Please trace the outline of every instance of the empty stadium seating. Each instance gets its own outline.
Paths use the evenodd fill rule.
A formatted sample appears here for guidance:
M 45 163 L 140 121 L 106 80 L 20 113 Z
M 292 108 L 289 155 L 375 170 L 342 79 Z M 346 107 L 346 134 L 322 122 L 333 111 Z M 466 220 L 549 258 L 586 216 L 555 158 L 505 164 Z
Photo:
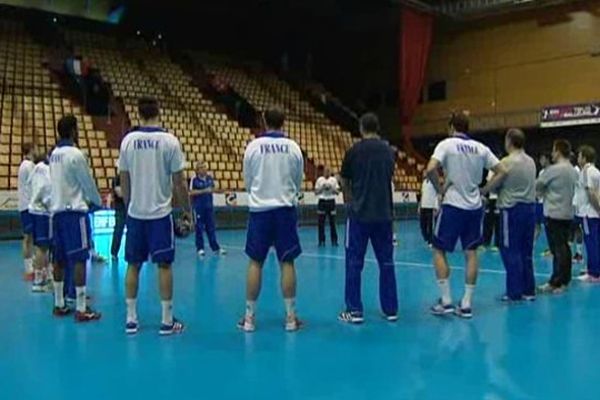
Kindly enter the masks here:
M 251 131 L 241 126 L 225 114 L 194 85 L 190 76 L 164 53 L 141 40 L 133 38 L 124 42 L 111 35 L 71 30 L 65 30 L 64 34 L 66 41 L 74 46 L 75 50 L 93 65 L 99 68 L 103 78 L 111 84 L 113 94 L 121 99 L 132 126 L 139 124 L 136 107 L 137 99 L 145 94 L 159 98 L 162 108 L 162 121 L 165 127 L 179 137 L 188 161 L 187 174 L 192 176 L 194 161 L 204 159 L 216 178 L 218 190 L 243 190 L 242 165 L 243 152 L 247 142 L 252 139 Z M 0 140 L 0 190 L 16 189 L 18 166 L 21 160 L 21 144 L 32 140 L 47 149 L 54 145 L 56 121 L 65 114 L 72 113 L 80 120 L 80 146 L 90 157 L 90 165 L 100 189 L 106 190 L 115 174 L 118 149 L 109 147 L 105 131 L 95 129 L 91 117 L 62 93 L 60 84 L 54 81 L 44 63 L 51 52 L 32 39 L 20 23 L 0 19 L 0 74 L 2 81 L 0 104 L 1 131 Z M 223 64 L 212 63 L 204 65 L 209 73 L 226 82 L 258 111 L 274 104 L 283 105 L 288 116 L 285 128 L 316 166 L 323 165 L 330 167 L 335 172 L 339 172 L 344 154 L 356 139 L 317 110 L 284 81 L 272 74 L 261 72 L 251 72 Z M 394 179 L 396 189 L 418 190 L 420 180 L 416 178 L 423 167 L 400 151 Z M 314 184 L 306 178 L 303 190 L 311 190 Z

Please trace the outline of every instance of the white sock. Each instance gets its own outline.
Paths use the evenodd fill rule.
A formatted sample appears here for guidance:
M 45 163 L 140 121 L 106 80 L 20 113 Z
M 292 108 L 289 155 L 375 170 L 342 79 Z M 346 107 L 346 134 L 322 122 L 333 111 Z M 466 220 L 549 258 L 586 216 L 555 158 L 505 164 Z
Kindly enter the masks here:
M 167 301 L 163 300 L 162 302 L 161 300 L 162 312 L 162 324 L 168 325 L 172 325 L 173 323 L 172 301 L 173 300 L 169 300 Z
M 127 322 L 136 322 L 138 321 L 137 312 L 137 299 L 135 298 L 128 298 L 126 299 L 127 311 Z
M 43 282 L 44 277 L 44 273 L 42 269 L 35 269 L 34 272 L 34 284 L 39 285 Z
M 451 296 L 449 283 L 448 279 L 440 279 L 437 281 L 441 294 L 441 298 L 442 302 L 444 305 L 448 305 L 452 303 L 452 299 Z
M 80 287 L 76 287 L 76 310 L 79 312 L 84 312 L 87 310 L 86 297 L 86 289 L 85 285 Z
M 26 258 L 24 261 L 25 274 L 26 273 L 32 273 L 33 271 L 33 259 L 31 258 Z
M 65 308 L 64 289 L 64 282 L 62 281 L 56 281 L 54 284 L 54 293 L 55 307 L 61 308 Z
M 465 292 L 462 300 L 461 305 L 464 308 L 471 308 L 472 298 L 475 287 L 475 285 L 467 284 L 465 286 Z
M 247 300 L 246 303 L 246 314 L 245 312 L 246 317 L 253 317 L 255 316 L 256 306 L 256 301 Z
M 295 307 L 295 298 L 285 298 L 284 301 L 287 316 L 293 316 L 296 314 Z

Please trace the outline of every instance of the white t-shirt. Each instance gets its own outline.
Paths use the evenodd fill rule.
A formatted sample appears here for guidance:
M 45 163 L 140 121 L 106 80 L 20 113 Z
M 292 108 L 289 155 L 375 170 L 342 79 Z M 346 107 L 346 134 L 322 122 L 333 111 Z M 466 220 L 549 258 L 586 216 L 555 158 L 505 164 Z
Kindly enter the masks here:
M 498 193 L 496 192 L 490 192 L 489 195 L 489 199 L 492 200 L 497 200 L 498 198 Z M 486 177 L 486 182 L 489 182 L 494 176 L 495 175 L 493 171 L 488 171 L 488 173 Z
M 587 200 L 587 194 L 585 189 L 585 185 L 583 181 L 581 170 L 578 166 L 573 167 L 577 173 L 578 178 L 573 198 L 573 205 L 575 212 L 575 216 L 582 217 L 581 210 L 584 201 Z
M 500 162 L 488 147 L 481 143 L 471 139 L 467 135 L 457 134 L 455 136 L 445 139 L 436 146 L 432 158 L 440 162 L 445 173 L 446 189 L 443 204 L 453 206 L 461 209 L 474 210 L 482 207 L 479 185 L 482 179 L 483 169 L 494 169 Z
M 243 171 L 246 188 L 249 194 L 249 210 L 255 212 L 266 211 L 278 208 L 296 206 L 302 182 L 304 166 L 303 156 L 300 148 L 295 142 L 279 132 L 268 132 L 249 143 L 244 153 Z
M 64 211 L 68 211 L 89 212 L 88 202 L 100 206 L 102 201 L 89 167 L 88 162 L 84 154 L 76 147 L 67 141 L 59 141 L 58 146 L 52 153 L 50 157 L 50 175 L 52 188 L 50 209 L 53 214 Z
M 149 220 L 164 218 L 172 212 L 172 175 L 185 169 L 185 161 L 179 140 L 173 135 L 157 127 L 141 127 L 126 135 L 121 144 L 119 162 L 119 171 L 128 172 L 130 177 L 130 195 L 128 211 L 128 215 L 136 219 Z
M 420 207 L 423 209 L 438 209 L 439 207 L 438 195 L 436 191 L 434 186 L 429 179 L 425 179 L 422 184 L 421 191 L 421 196 Z
M 36 164 L 32 172 L 30 181 L 32 193 L 31 200 L 28 208 L 30 213 L 36 215 L 50 215 L 51 195 L 52 188 L 50 176 L 50 166 L 44 162 L 41 162 Z
M 577 191 L 581 191 L 578 199 L 577 216 L 592 218 L 600 218 L 600 214 L 598 212 L 592 205 L 588 196 L 587 189 L 597 194 L 600 194 L 600 172 L 596 166 L 592 164 L 587 164 L 579 175 L 579 182 L 577 187 Z
M 18 207 L 20 212 L 28 210 L 29 202 L 30 204 L 31 194 L 30 177 L 35 165 L 31 160 L 26 159 L 21 162 L 18 171 Z
M 333 175 L 326 179 L 323 175 L 317 179 L 315 186 L 315 191 L 320 192 L 317 196 L 319 200 L 334 200 L 337 196 L 338 191 L 339 193 L 339 185 L 337 180 Z
M 544 199 L 543 196 L 538 196 L 538 202 L 539 204 L 543 204 L 544 203 Z M 538 179 L 545 171 L 545 168 L 543 168 L 539 171 L 538 175 Z

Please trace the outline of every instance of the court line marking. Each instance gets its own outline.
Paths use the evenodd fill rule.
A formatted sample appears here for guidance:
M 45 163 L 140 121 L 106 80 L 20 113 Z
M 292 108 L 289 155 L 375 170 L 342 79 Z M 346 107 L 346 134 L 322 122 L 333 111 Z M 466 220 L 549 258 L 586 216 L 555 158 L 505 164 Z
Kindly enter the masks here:
M 395 258 L 394 262 L 395 264 L 414 268 L 429 269 L 433 269 L 433 265 L 424 263 L 396 260 Z M 302 257 L 321 259 L 332 259 L 346 261 L 344 256 L 310 253 L 303 253 L 299 256 Z M 499 275 L 506 275 L 506 271 L 482 268 L 480 268 L 478 272 Z M 242 247 L 232 246 L 223 246 L 229 249 L 243 251 L 246 249 Z M 551 276 L 549 273 L 535 273 L 535 276 L 546 278 Z M 377 264 L 377 260 L 372 258 L 366 257 L 364 261 L 373 264 Z M 465 270 L 465 267 L 457 266 L 450 266 L 451 269 L 456 270 Z

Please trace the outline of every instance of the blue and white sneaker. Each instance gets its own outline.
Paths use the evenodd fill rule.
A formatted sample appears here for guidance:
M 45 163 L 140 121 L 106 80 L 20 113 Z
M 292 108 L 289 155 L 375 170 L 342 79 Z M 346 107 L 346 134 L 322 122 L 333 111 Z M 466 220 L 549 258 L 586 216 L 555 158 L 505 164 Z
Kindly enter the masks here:
M 464 307 L 462 306 L 462 302 L 459 302 L 459 303 L 455 308 L 454 312 L 456 316 L 457 316 L 464 319 L 470 319 L 473 317 L 472 308 L 470 307 Z
M 364 317 L 362 312 L 355 312 L 343 311 L 345 312 L 341 312 L 338 316 L 338 320 L 339 320 L 346 323 L 353 324 L 362 324 L 364 321 Z
M 182 333 L 184 329 L 184 324 L 176 319 L 174 317 L 172 324 L 161 324 L 161 326 L 159 331 L 159 335 L 164 336 L 168 336 L 170 335 Z
M 442 316 L 454 313 L 455 309 L 454 305 L 450 304 L 443 304 L 442 300 L 438 298 L 438 302 L 430 308 L 430 312 L 434 315 L 438 316 Z
M 133 335 L 138 333 L 138 322 L 136 321 L 130 321 L 126 323 L 125 333 L 129 335 Z

